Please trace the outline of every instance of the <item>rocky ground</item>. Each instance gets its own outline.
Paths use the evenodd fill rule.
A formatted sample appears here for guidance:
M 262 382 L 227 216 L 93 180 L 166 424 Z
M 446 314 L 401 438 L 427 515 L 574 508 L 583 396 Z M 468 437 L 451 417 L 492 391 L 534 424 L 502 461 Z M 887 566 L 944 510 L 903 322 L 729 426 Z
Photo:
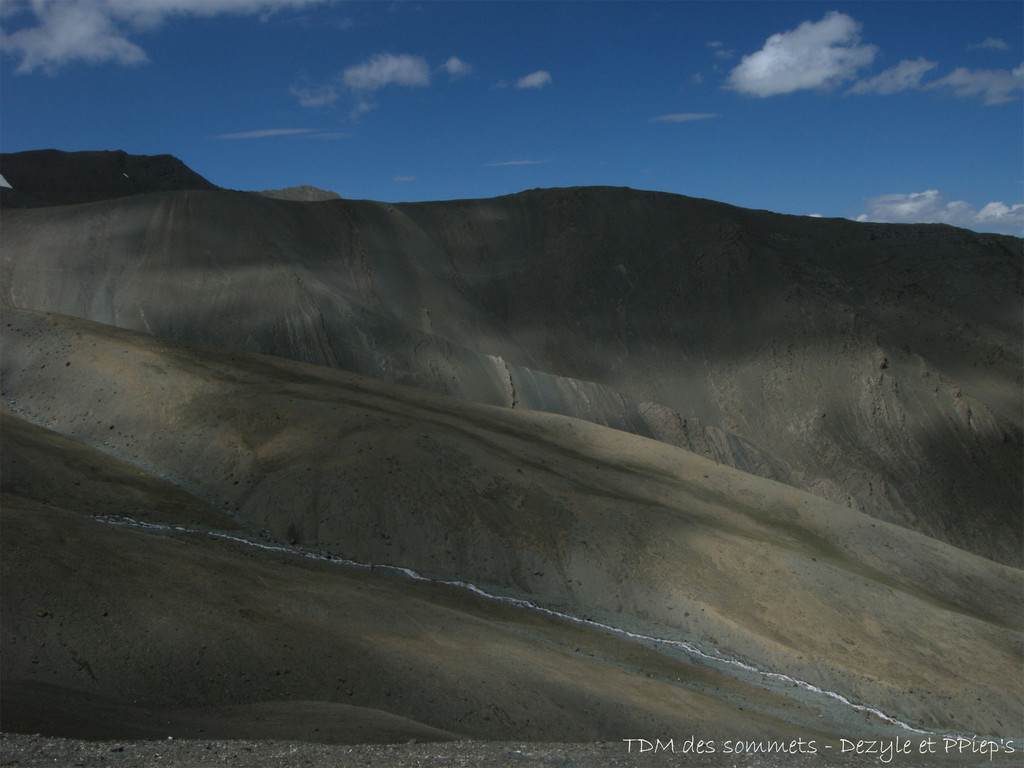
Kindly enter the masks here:
M 348 768 L 661 768 L 669 766 L 693 766 L 697 768 L 874 768 L 881 766 L 906 766 L 911 767 L 984 765 L 1000 768 L 1019 765 L 1020 755 L 967 756 L 954 753 L 946 757 L 892 754 L 881 744 L 876 754 L 867 744 L 860 746 L 869 755 L 836 755 L 820 747 L 817 754 L 696 754 L 686 751 L 686 740 L 674 740 L 672 746 L 640 752 L 641 746 L 618 743 L 554 744 L 522 742 L 461 742 L 391 745 L 330 745 L 288 742 L 244 741 L 194 741 L 173 739 L 143 742 L 85 742 L 28 735 L 4 734 L 0 739 L 0 766 L 38 767 L 71 766 L 86 768 L 187 768 L 211 766 L 236 766 L 248 768 L 293 768 L 301 766 Z

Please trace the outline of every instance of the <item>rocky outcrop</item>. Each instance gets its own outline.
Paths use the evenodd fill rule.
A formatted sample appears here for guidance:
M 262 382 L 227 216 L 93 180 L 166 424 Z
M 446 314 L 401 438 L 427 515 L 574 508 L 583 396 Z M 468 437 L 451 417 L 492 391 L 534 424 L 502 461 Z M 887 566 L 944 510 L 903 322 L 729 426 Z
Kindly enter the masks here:
M 290 187 L 274 190 L 264 190 L 259 193 L 264 196 L 277 199 L 309 202 L 340 199 L 340 195 L 336 192 L 332 191 L 324 190 L 308 185 L 299 185 L 301 186 Z

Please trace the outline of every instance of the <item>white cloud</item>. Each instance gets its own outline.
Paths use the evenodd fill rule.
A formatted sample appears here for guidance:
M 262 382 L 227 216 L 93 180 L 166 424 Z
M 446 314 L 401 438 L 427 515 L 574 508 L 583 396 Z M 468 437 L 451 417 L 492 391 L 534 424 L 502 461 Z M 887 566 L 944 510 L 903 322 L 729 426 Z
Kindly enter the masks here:
M 1005 41 L 1001 39 L 989 37 L 987 38 L 981 43 L 968 46 L 968 50 L 980 49 L 1003 50 L 1007 50 L 1009 47 Z
M 926 85 L 926 89 L 951 88 L 956 96 L 963 98 L 982 95 L 984 105 L 995 105 L 1015 101 L 1018 97 L 1015 92 L 1024 88 L 1024 62 L 1014 70 L 972 70 L 962 67 L 956 69 L 949 75 Z
M 35 9 L 39 25 L 22 28 L 10 34 L 0 33 L 0 46 L 4 53 L 22 57 L 16 72 L 29 73 L 40 69 L 52 74 L 59 66 L 74 60 L 81 60 L 91 63 L 114 61 L 123 65 L 140 64 L 148 60 L 143 49 L 123 36 L 103 6 L 83 3 L 72 3 L 65 5 L 44 5 Z
M 919 57 L 916 61 L 904 60 L 895 66 L 868 80 L 862 80 L 858 82 L 850 89 L 849 93 L 859 94 L 876 93 L 883 95 L 889 95 L 909 89 L 920 89 L 920 80 L 924 75 L 938 66 L 937 62 L 931 62 Z
M 452 79 L 469 75 L 472 71 L 472 66 L 456 57 L 452 56 L 445 63 L 442 67 L 449 75 Z
M 716 58 L 723 59 L 732 58 L 735 54 L 735 50 L 725 48 L 723 42 L 719 41 L 708 41 L 706 44 L 707 47 L 712 49 Z
M 417 87 L 429 86 L 429 67 L 423 58 L 410 55 L 377 54 L 367 61 L 345 69 L 342 75 L 342 81 L 353 90 L 372 91 L 391 84 Z
M 521 78 L 516 82 L 515 87 L 521 89 L 538 89 L 547 86 L 552 82 L 552 78 L 549 72 L 541 70 L 527 75 Z
M 332 83 L 320 85 L 310 85 L 305 83 L 293 85 L 289 91 L 298 99 L 301 106 L 308 107 L 318 107 L 327 105 L 336 101 L 339 96 L 337 87 Z
M 675 113 L 673 114 L 667 114 L 652 118 L 652 122 L 665 122 L 676 123 L 696 121 L 718 117 L 717 113 Z
M 517 166 L 530 165 L 545 164 L 553 161 L 550 160 L 529 160 L 525 159 L 523 160 L 518 160 L 498 162 L 494 162 L 486 164 L 485 167 L 500 167 Z
M 21 58 L 17 73 L 28 73 L 39 70 L 52 74 L 62 66 L 75 61 L 84 61 L 93 64 L 112 61 L 122 65 L 136 65 L 149 61 L 145 51 L 127 37 L 134 31 L 156 28 L 168 15 L 191 15 L 210 16 L 226 13 L 250 14 L 261 13 L 264 17 L 282 8 L 304 6 L 327 0 L 6 0 L 3 16 L 19 28 L 12 32 L 0 31 L 0 51 Z M 22 25 L 17 23 L 27 19 L 29 23 Z
M 861 25 L 849 16 L 832 10 L 819 22 L 803 22 L 796 29 L 772 35 L 761 50 L 743 57 L 740 63 L 732 72 L 729 79 L 731 87 L 740 92 L 761 97 L 790 93 L 798 90 L 833 87 L 840 82 L 854 78 L 858 70 L 872 63 L 877 51 L 876 46 L 860 44 L 858 35 Z
M 1001 202 L 990 202 L 979 211 L 966 201 L 946 202 L 943 195 L 937 189 L 918 193 L 884 195 L 867 199 L 867 212 L 857 217 L 858 221 L 901 223 L 943 223 L 984 232 L 998 232 L 1020 236 L 1024 234 L 1024 203 L 1008 205 Z
M 354 104 L 349 116 L 355 121 L 362 115 L 376 108 L 377 104 L 367 99 L 368 94 L 390 85 L 398 85 L 410 87 L 430 87 L 430 71 L 426 61 L 420 57 L 406 54 L 400 55 L 381 53 L 363 62 L 349 67 L 325 83 L 313 84 L 303 81 L 292 86 L 289 91 L 298 99 L 301 106 L 318 107 L 333 104 L 346 90 L 354 97 Z M 444 68 L 451 63 L 451 58 Z
M 987 204 L 977 213 L 977 220 L 983 224 L 989 222 L 1000 224 L 1007 223 L 1013 224 L 1018 231 L 1024 228 L 1024 204 L 1016 204 L 1009 206 L 1001 202 L 995 201 Z
M 353 121 L 357 120 L 360 116 L 369 112 L 377 108 L 377 104 L 369 101 L 364 98 L 359 98 L 350 112 L 350 117 Z
M 311 133 L 313 129 L 299 128 L 280 128 L 276 129 L 261 129 L 235 133 L 222 134 L 214 137 L 218 139 L 228 139 L 230 140 L 260 138 Z

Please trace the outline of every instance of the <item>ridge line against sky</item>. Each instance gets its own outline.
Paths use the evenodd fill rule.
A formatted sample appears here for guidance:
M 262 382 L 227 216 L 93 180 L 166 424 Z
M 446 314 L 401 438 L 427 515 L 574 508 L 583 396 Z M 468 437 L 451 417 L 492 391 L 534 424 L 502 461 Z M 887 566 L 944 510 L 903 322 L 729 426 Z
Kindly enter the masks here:
M 1024 2 L 625 2 L 363 3 L 340 0 L 5 0 L 0 6 L 0 149 L 120 149 L 141 154 L 172 153 L 222 187 L 256 189 L 311 184 L 356 197 L 395 200 L 493 196 L 532 187 L 605 184 L 662 190 L 788 213 L 847 217 L 866 221 L 941 222 L 987 231 L 1024 235 Z

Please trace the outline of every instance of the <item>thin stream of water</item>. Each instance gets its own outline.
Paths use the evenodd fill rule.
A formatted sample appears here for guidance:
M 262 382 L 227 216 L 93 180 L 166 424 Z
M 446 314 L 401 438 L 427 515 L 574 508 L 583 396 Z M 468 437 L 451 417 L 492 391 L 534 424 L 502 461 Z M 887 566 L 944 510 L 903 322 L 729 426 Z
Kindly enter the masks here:
M 203 535 L 261 549 L 354 568 L 385 571 L 402 575 L 413 580 L 448 586 L 469 591 L 485 599 L 548 615 L 566 621 L 584 625 L 639 641 L 672 648 L 715 664 L 736 668 L 763 680 L 795 686 L 815 695 L 826 697 L 856 711 L 874 716 L 882 721 L 911 733 L 923 735 L 942 735 L 913 726 L 876 708 L 854 702 L 845 696 L 779 672 L 765 670 L 712 649 L 703 648 L 692 642 L 647 635 L 544 607 L 525 599 L 493 594 L 471 583 L 460 581 L 429 578 L 411 569 L 399 566 L 368 564 L 314 551 L 298 546 L 265 543 L 246 536 L 180 525 L 171 525 L 139 521 L 128 517 L 105 515 L 94 517 L 98 522 L 146 530 Z

